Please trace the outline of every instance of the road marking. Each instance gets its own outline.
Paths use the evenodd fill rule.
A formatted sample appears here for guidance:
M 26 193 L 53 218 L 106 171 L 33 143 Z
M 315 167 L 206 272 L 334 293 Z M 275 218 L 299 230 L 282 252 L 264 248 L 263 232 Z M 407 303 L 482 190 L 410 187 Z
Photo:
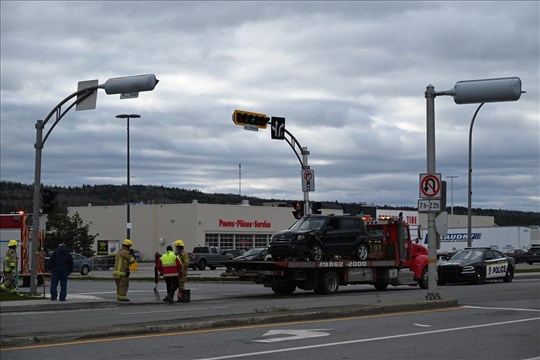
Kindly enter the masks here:
M 338 346 L 376 341 L 393 339 L 426 335 L 449 332 L 467 330 L 488 327 L 505 325 L 530 321 L 540 320 L 540 316 L 536 318 L 533 318 L 507 321 L 494 323 L 475 325 L 444 329 L 405 334 L 393 335 L 389 336 L 361 339 L 323 344 L 319 344 L 296 347 L 248 353 L 228 355 L 208 358 L 196 359 L 199 360 L 218 360 L 248 357 L 295 351 L 301 350 L 321 348 L 333 346 Z
M 514 308 L 509 308 L 491 307 L 471 306 L 462 306 L 465 308 L 478 309 L 497 310 L 501 310 L 520 311 L 539 312 L 540 312 L 540 309 L 534 309 Z
M 416 323 L 412 325 L 420 327 L 425 327 L 427 328 L 432 326 L 430 325 L 424 324 L 420 324 Z
M 266 343 L 285 341 L 294 340 L 298 340 L 308 338 L 321 337 L 328 336 L 331 334 L 321 331 L 327 329 L 310 329 L 308 330 L 271 330 L 264 334 L 263 337 L 268 336 L 281 335 L 285 334 L 291 336 L 279 337 L 275 337 L 270 339 L 256 340 L 252 341 Z

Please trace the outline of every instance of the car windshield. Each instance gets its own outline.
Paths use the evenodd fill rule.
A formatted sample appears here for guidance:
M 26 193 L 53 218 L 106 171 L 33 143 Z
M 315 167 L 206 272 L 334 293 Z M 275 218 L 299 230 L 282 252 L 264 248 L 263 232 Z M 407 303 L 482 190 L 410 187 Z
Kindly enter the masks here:
M 293 225 L 290 229 L 293 230 L 317 230 L 321 228 L 325 221 L 325 219 L 323 218 L 312 218 L 309 217 L 301 219 Z
M 484 252 L 480 250 L 463 250 L 458 252 L 449 260 L 479 260 L 483 258 L 483 256 Z

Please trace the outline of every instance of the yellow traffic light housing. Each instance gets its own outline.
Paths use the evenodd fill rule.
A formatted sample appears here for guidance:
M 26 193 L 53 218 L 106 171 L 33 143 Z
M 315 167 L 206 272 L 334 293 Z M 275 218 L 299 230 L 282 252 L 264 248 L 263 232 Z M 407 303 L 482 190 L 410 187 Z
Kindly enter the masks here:
M 236 125 L 247 126 L 249 125 L 264 129 L 267 127 L 267 123 L 270 121 L 269 117 L 265 114 L 256 113 L 240 110 L 235 110 L 232 117 L 233 121 Z

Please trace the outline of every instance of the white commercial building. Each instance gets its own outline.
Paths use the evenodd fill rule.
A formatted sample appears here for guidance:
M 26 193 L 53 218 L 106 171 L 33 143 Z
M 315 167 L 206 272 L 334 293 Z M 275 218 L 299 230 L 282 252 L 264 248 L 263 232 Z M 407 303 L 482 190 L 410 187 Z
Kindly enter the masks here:
M 130 237 L 134 244 L 134 249 L 139 250 L 142 258 L 152 259 L 155 252 L 163 253 L 168 245 L 179 239 L 184 241 L 188 252 L 198 245 L 218 246 L 225 250 L 259 247 L 266 247 L 273 233 L 290 227 L 295 221 L 292 206 L 263 206 L 211 204 L 204 204 L 195 201 L 191 203 L 175 204 L 138 204 L 130 206 L 130 218 L 131 222 Z M 120 243 L 127 236 L 126 205 L 100 206 L 90 206 L 70 207 L 68 211 L 70 215 L 78 212 L 84 224 L 89 226 L 89 234 L 97 235 L 94 247 L 97 254 L 108 254 L 115 253 Z M 401 211 L 404 220 L 410 224 L 412 231 L 411 236 L 416 237 L 415 227 L 420 227 L 423 231 L 419 237 L 423 238 L 427 228 L 427 214 L 410 211 L 377 209 L 377 216 L 398 216 Z M 493 217 L 472 216 L 473 227 L 494 227 Z M 448 217 L 448 228 L 462 228 L 466 222 L 467 216 Z M 332 213 L 341 214 L 341 210 L 322 209 L 322 213 Z

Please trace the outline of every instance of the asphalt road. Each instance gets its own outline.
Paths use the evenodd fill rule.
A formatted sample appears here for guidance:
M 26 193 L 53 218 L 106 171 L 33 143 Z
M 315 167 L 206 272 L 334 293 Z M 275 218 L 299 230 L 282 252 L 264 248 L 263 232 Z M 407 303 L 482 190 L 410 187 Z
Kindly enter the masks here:
M 281 323 L 247 325 L 210 329 L 147 334 L 61 343 L 49 345 L 1 349 L 1 359 L 71 359 L 75 358 L 94 359 L 161 359 L 169 357 L 183 359 L 234 359 L 239 358 L 263 360 L 270 359 L 288 360 L 313 359 L 478 359 L 532 359 L 540 357 L 540 303 L 538 299 L 540 284 L 539 279 L 517 279 L 511 283 L 491 282 L 480 286 L 466 285 L 455 285 L 440 287 L 442 297 L 459 296 L 459 306 L 442 309 L 404 311 L 392 313 L 324 319 L 310 319 Z M 181 305 L 154 304 L 120 307 L 110 312 L 102 313 L 102 309 L 10 314 L 7 318 L 2 314 L 2 334 L 6 321 L 16 320 L 33 327 L 42 323 L 48 323 L 49 331 L 62 328 L 64 320 L 85 324 L 92 315 L 114 324 L 135 316 L 155 317 L 164 314 L 172 321 L 182 321 L 190 311 L 205 311 L 216 314 L 247 308 L 263 307 L 267 304 L 296 307 L 322 302 L 323 306 L 336 306 L 362 302 L 378 292 L 358 285 L 332 296 L 317 296 L 306 292 L 287 297 L 256 294 L 242 286 L 241 293 L 222 300 L 203 300 Z M 425 289 L 398 287 L 384 292 L 385 300 L 397 301 L 425 296 Z M 215 290 L 232 284 L 214 284 Z

